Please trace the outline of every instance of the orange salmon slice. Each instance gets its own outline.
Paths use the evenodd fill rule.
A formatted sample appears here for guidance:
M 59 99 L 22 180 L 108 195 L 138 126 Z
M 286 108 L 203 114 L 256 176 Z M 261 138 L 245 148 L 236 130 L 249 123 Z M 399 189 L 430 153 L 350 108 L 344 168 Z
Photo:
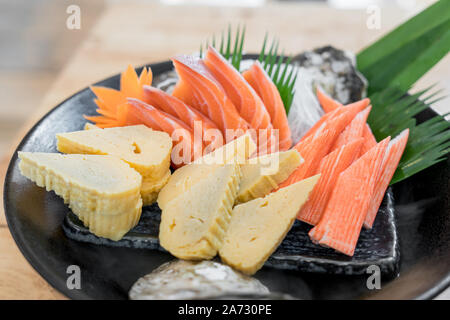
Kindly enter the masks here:
M 190 129 L 195 133 L 198 127 L 201 131 L 201 137 L 199 137 L 200 141 L 201 142 L 208 146 L 208 150 L 212 151 L 223 145 L 223 137 L 221 132 L 213 121 L 199 111 L 189 106 L 177 98 L 157 88 L 148 86 L 144 86 L 144 93 L 145 101 L 151 105 L 179 119 L 190 126 Z M 208 144 L 206 143 L 209 136 L 213 136 L 214 139 Z
M 172 152 L 172 165 L 176 168 L 188 163 L 191 162 L 196 151 L 194 144 L 193 134 L 189 126 L 180 120 L 167 113 L 160 110 L 137 99 L 129 98 L 127 106 L 126 115 L 127 123 L 132 124 L 143 124 L 155 130 L 163 131 L 169 134 L 173 140 L 174 146 Z M 188 154 L 183 153 L 187 150 Z
M 390 138 L 388 137 L 379 143 L 356 161 L 340 174 L 329 201 L 320 221 L 314 228 L 310 230 L 309 235 L 312 241 L 334 249 L 349 256 L 353 256 L 362 226 L 366 216 L 371 200 L 374 188 L 378 175 Z
M 261 65 L 259 61 L 256 61 L 243 75 L 244 77 L 260 97 L 269 113 L 273 128 L 279 131 L 279 149 L 282 151 L 288 150 L 292 145 L 291 132 L 289 126 L 285 108 L 279 92 L 276 86 Z
M 243 135 L 249 127 L 248 123 L 240 116 L 233 103 L 227 96 L 221 85 L 217 82 L 212 74 L 205 64 L 199 59 L 189 56 L 178 56 L 172 59 L 176 70 L 182 82 L 181 88 L 172 94 L 182 100 L 186 97 L 186 87 L 193 91 L 196 99 L 189 99 L 191 106 L 201 112 L 213 121 L 219 128 L 228 141 L 229 137 L 226 133 L 226 129 L 237 130 L 241 130 Z M 180 97 L 176 93 L 181 93 Z
M 379 174 L 371 200 L 367 214 L 365 218 L 364 225 L 365 228 L 371 229 L 386 191 L 398 165 L 405 149 L 408 139 L 409 133 L 409 129 L 405 129 L 395 138 L 388 145 Z
M 318 172 L 322 174 L 321 175 L 308 200 L 303 206 L 299 212 L 297 218 L 311 225 L 316 225 L 319 221 L 325 209 L 332 192 L 340 173 L 346 169 L 358 156 L 363 142 L 363 138 L 359 138 L 347 144 L 332 152 L 321 160 Z
M 262 151 L 268 151 L 272 147 L 277 152 L 278 145 L 272 132 L 273 128 L 272 126 L 271 117 L 262 100 L 249 83 L 245 79 L 218 51 L 209 46 L 205 57 L 204 62 L 215 78 L 220 84 L 228 97 L 236 107 L 241 117 L 249 123 L 250 127 L 256 130 L 259 136 L 261 129 L 268 138 L 258 141 L 258 145 Z

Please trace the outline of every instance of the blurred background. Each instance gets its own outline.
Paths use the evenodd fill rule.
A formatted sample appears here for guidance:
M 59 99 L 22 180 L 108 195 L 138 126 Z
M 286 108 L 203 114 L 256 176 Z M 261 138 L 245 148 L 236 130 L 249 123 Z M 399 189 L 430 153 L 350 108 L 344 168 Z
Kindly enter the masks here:
M 165 60 L 174 54 L 195 52 L 213 33 L 217 34 L 230 23 L 234 26 L 245 22 L 247 29 L 245 51 L 250 52 L 259 52 L 266 31 L 279 38 L 281 47 L 288 54 L 297 54 L 303 51 L 330 44 L 338 48 L 357 52 L 396 26 L 431 4 L 435 0 L 283 0 L 138 0 L 132 1 L 106 0 L 0 0 L 0 93 L 2 100 L 0 107 L 0 179 L 2 185 L 5 171 L 13 150 L 24 134 L 42 115 L 67 97 L 90 84 L 121 71 L 130 63 L 135 66 Z M 58 297 L 50 288 L 37 293 L 34 288 L 47 286 L 42 279 L 35 280 L 27 290 L 28 276 L 38 277 L 15 248 L 15 253 L 0 259 L 0 270 L 19 269 L 23 278 L 17 294 L 25 298 L 47 298 Z M 437 83 L 446 94 L 450 93 L 450 58 L 448 55 L 417 83 L 415 90 Z M 71 5 L 79 6 L 81 20 L 80 29 L 67 28 L 68 10 Z M 368 28 L 367 20 L 374 5 L 380 9 L 380 25 L 376 28 Z M 449 99 L 437 103 L 435 107 L 440 113 L 449 112 Z M 16 288 L 13 277 L 0 276 L 10 282 L 0 281 L 0 287 Z M 14 246 L 12 239 L 0 240 L 0 252 Z M 4 219 L 0 214 L 0 226 L 6 226 Z M 449 290 L 443 297 L 450 298 Z
M 122 1 L 114 0 L 0 0 L 0 37 L 2 44 L 0 52 L 0 90 L 2 101 L 0 108 L 0 157 L 5 156 L 22 128 L 33 113 L 38 109 L 47 93 L 63 68 L 71 60 L 103 15 L 112 7 L 122 3 L 126 6 L 141 5 L 149 3 L 154 5 L 155 10 L 166 16 L 156 16 L 150 11 L 145 14 L 149 28 L 146 32 L 159 42 L 167 42 L 171 39 L 163 39 L 164 35 L 172 32 L 154 28 L 152 22 L 158 27 L 177 28 L 172 24 L 177 19 L 186 22 L 178 32 L 185 35 L 183 43 L 149 43 L 144 63 L 152 62 L 166 58 L 171 54 L 183 51 L 187 52 L 198 49 L 199 44 L 214 32 L 225 28 L 228 22 L 246 22 L 249 34 L 260 34 L 254 39 L 247 37 L 246 47 L 258 51 L 266 30 L 280 37 L 282 46 L 287 47 L 294 54 L 316 46 L 331 44 L 344 49 L 359 50 L 361 45 L 368 44 L 383 33 L 435 1 L 428 0 L 397 0 L 393 1 L 357 0 L 276 1 L 272 0 L 159 0 Z M 342 12 L 342 24 L 350 23 L 346 17 L 351 17 L 353 22 L 358 21 L 359 16 L 363 19 L 367 14 L 366 10 L 371 3 L 381 7 L 381 30 L 366 30 L 351 35 L 342 33 L 337 36 L 333 30 L 327 33 L 326 28 L 342 28 L 330 24 L 327 15 L 331 12 Z M 297 21 L 292 21 L 276 15 L 276 9 L 271 13 L 263 8 L 268 7 L 289 7 L 295 10 L 312 10 L 311 7 L 325 8 L 329 10 L 311 17 L 311 21 L 304 21 L 305 28 Z M 448 56 L 435 69 L 446 69 L 446 77 L 436 77 L 445 73 L 432 71 L 420 81 L 427 84 L 440 81 L 440 87 L 450 88 Z M 81 8 L 81 29 L 71 30 L 66 27 L 67 9 L 73 3 Z M 191 12 L 195 16 L 196 10 L 214 17 L 214 24 L 206 17 L 207 24 L 201 25 L 201 20 L 189 26 Z M 123 48 L 122 55 L 123 67 L 133 59 L 127 59 L 126 52 L 132 57 L 136 54 L 132 48 Z M 105 73 L 91 81 L 105 77 L 121 69 L 108 69 L 109 63 L 105 61 Z M 74 86 L 68 95 L 90 83 L 86 82 L 80 86 Z M 126 19 L 119 19 L 116 23 L 127 24 Z M 162 10 L 158 7 L 168 7 L 174 10 Z M 444 108 L 445 100 L 436 106 Z M 353 39 L 365 35 L 368 39 Z M 333 35 L 332 40 L 325 35 Z M 179 7 L 185 7 L 180 13 Z M 325 37 L 317 37 L 320 33 Z

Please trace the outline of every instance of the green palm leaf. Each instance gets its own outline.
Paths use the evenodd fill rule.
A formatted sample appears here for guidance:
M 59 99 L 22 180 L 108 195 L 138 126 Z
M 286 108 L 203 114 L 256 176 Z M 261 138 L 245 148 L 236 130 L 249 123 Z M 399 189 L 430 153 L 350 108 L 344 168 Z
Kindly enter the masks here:
M 291 65 L 291 57 L 286 57 L 284 53 L 278 54 L 278 41 L 274 38 L 268 52 L 266 54 L 266 49 L 268 37 L 266 33 L 258 59 L 276 86 L 279 92 L 287 113 L 288 113 L 295 93 L 294 87 L 298 72 L 298 69 Z
M 450 1 L 446 0 L 441 0 L 432 5 L 396 28 L 377 41 L 358 53 L 357 59 L 358 69 L 363 72 L 377 62 L 382 60 L 397 50 L 402 48 L 407 44 L 427 33 L 434 28 L 444 23 L 450 19 Z M 411 54 L 411 52 L 404 52 L 405 56 Z
M 234 41 L 232 41 L 233 33 L 230 24 L 228 27 L 226 37 L 223 31 L 221 34 L 219 48 L 217 45 L 215 35 L 212 36 L 212 41 L 211 46 L 217 50 L 238 70 L 240 70 L 240 66 L 242 59 L 242 54 L 246 28 L 238 26 L 234 35 Z M 200 50 L 200 57 L 203 57 L 203 45 L 201 45 Z M 209 41 L 206 42 L 206 49 L 209 45 Z M 232 42 L 235 42 L 233 47 Z
M 448 53 L 450 46 L 450 1 L 438 1 L 417 15 L 401 25 L 362 51 L 357 55 L 358 69 L 362 72 L 369 82 L 369 94 L 373 107 L 368 121 L 377 139 L 382 139 L 388 136 L 395 136 L 406 128 L 410 128 L 410 135 L 405 151 L 393 178 L 391 184 L 398 182 L 445 159 L 450 150 L 450 123 L 441 116 L 437 116 L 421 124 L 417 124 L 415 116 L 425 109 L 430 107 L 441 98 L 435 98 L 440 92 L 431 93 L 431 88 L 422 91 L 411 95 L 406 94 L 412 85 Z
M 410 134 L 406 148 L 398 167 L 391 182 L 393 184 L 409 177 L 420 171 L 429 167 L 441 161 L 445 160 L 445 156 L 450 152 L 450 122 L 446 121 L 443 116 L 436 116 L 429 120 L 417 125 L 414 117 L 422 111 L 432 106 L 428 101 L 435 97 L 436 93 L 430 93 L 431 88 L 422 91 L 412 95 L 407 95 L 403 90 L 391 87 L 375 93 L 370 96 L 373 108 L 369 116 L 368 122 L 378 142 L 388 136 L 394 137 L 406 128 L 410 128 Z

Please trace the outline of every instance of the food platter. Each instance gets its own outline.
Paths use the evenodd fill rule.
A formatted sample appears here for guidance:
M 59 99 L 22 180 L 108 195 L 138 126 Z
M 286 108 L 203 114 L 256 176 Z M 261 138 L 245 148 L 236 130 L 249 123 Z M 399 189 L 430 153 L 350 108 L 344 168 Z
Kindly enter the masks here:
M 35 269 L 53 286 L 70 298 L 93 299 L 125 299 L 132 284 L 140 277 L 148 273 L 165 262 L 174 258 L 162 251 L 123 247 L 101 246 L 68 238 L 63 229 L 64 220 L 70 211 L 55 194 L 46 192 L 21 176 L 18 169 L 17 151 L 34 151 L 57 152 L 55 133 L 80 130 L 85 122 L 82 114 L 94 114 L 93 92 L 85 88 L 57 106 L 34 126 L 19 145 L 11 161 L 5 181 L 4 198 L 5 210 L 11 233 L 22 252 Z M 259 271 L 255 276 L 272 291 L 284 293 L 301 299 L 325 298 L 431 298 L 447 287 L 450 281 L 450 219 L 449 188 L 450 168 L 447 160 L 395 185 L 392 191 L 400 254 L 399 277 L 387 276 L 382 278 L 382 289 L 370 290 L 366 287 L 367 274 L 349 275 L 305 272 L 305 269 L 295 270 L 278 269 L 268 266 Z M 69 290 L 66 284 L 68 275 L 67 268 L 71 265 L 78 265 L 81 270 L 81 290 Z M 169 61 L 150 65 L 155 76 L 171 69 L 172 65 Z M 97 84 L 114 88 L 119 87 L 119 74 Z M 436 114 L 431 110 L 425 110 L 417 117 L 420 122 Z

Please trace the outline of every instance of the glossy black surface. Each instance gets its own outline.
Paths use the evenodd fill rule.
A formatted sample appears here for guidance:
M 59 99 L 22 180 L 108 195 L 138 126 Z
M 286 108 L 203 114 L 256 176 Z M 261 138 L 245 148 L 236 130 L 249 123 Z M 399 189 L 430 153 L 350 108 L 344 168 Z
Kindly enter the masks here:
M 450 284 L 450 206 L 449 199 L 450 161 L 446 160 L 394 186 L 395 210 L 400 246 L 400 276 L 394 279 L 382 277 L 382 290 L 368 290 L 366 286 L 367 275 L 353 276 L 320 274 L 264 268 L 257 273 L 256 277 L 271 290 L 288 293 L 302 299 L 345 298 L 390 298 L 397 299 L 420 298 L 432 298 Z M 161 251 L 100 246 L 73 240 L 66 237 L 62 229 L 63 220 L 69 210 L 53 192 L 47 192 L 20 175 L 16 152 L 11 161 L 5 181 L 4 196 L 5 211 L 11 232 L 22 253 L 32 265 L 50 284 L 70 298 L 83 299 L 101 298 L 126 299 L 128 290 L 137 279 L 173 257 Z M 63 102 L 38 122 L 19 145 L 18 150 L 56 152 L 54 135 L 58 132 L 79 130 L 84 122 L 82 114 L 96 114 L 92 100 L 93 94 L 86 88 Z M 68 290 L 66 284 L 68 266 L 76 264 L 81 268 L 81 290 Z M 152 65 L 153 74 L 157 74 L 171 67 L 170 62 Z M 98 83 L 110 87 L 117 87 L 120 79 L 116 76 Z M 422 121 L 434 115 L 434 111 L 426 110 L 417 117 Z
M 297 220 L 283 241 L 265 265 L 272 268 L 310 272 L 353 275 L 364 274 L 369 266 L 378 265 L 383 276 L 392 277 L 397 275 L 400 257 L 399 252 L 398 238 L 395 223 L 392 192 L 389 191 L 381 206 L 373 227 L 371 230 L 362 229 L 353 257 L 349 257 L 334 250 L 317 245 L 311 242 L 308 233 L 312 226 Z M 159 244 L 158 237 L 161 211 L 157 204 L 144 207 L 138 225 L 131 230 L 119 241 L 114 241 L 96 236 L 90 232 L 74 214 L 69 212 L 65 218 L 62 226 L 65 233 L 69 238 L 79 241 L 100 245 L 165 251 Z

